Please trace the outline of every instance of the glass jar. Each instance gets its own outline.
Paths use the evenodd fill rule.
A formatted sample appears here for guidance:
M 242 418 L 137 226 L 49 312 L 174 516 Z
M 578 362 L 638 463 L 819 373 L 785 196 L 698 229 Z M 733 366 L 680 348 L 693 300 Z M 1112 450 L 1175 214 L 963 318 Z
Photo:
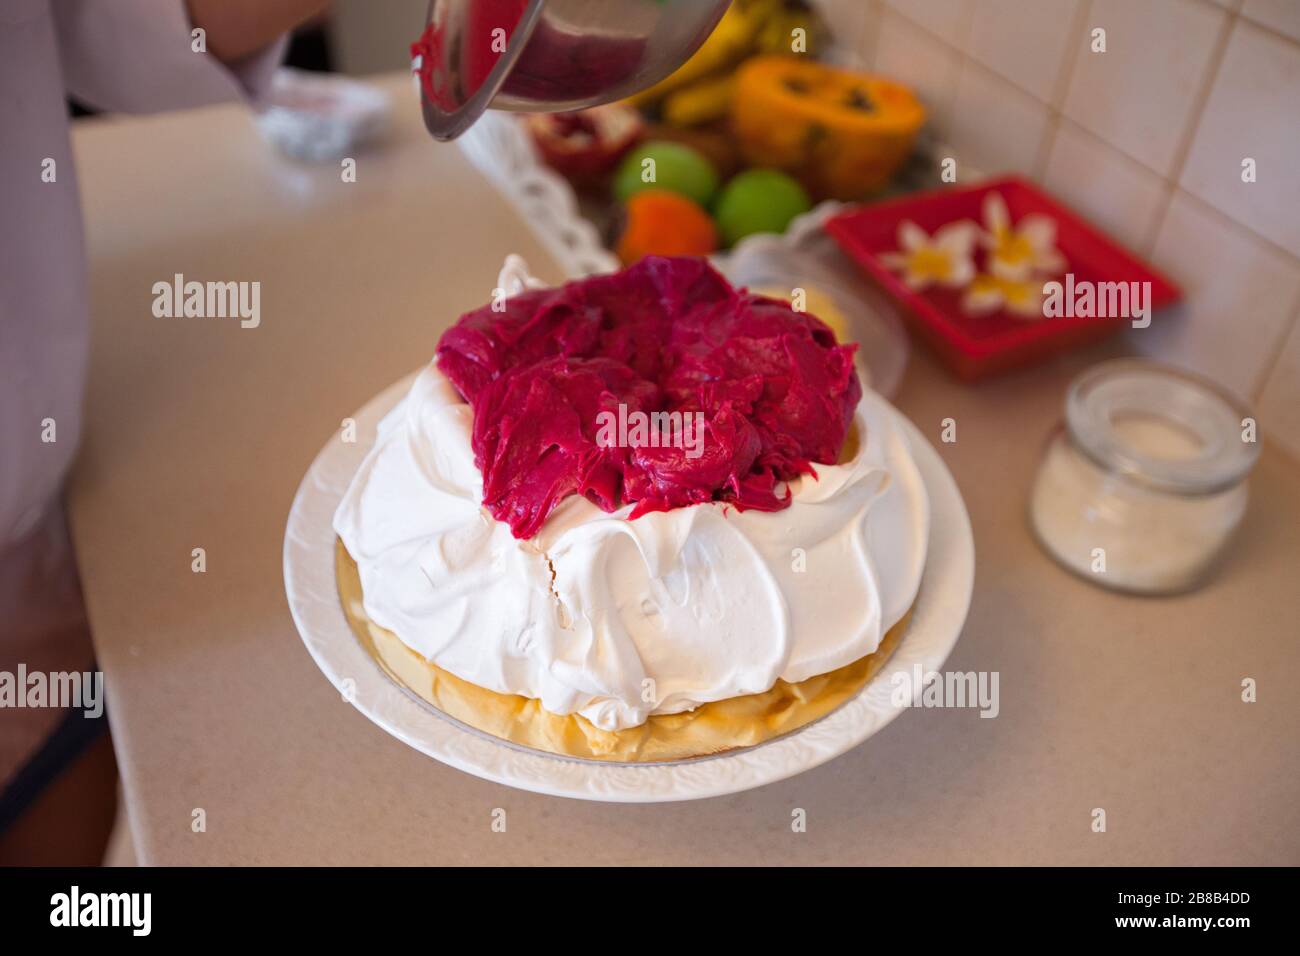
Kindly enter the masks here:
M 1030 521 L 1042 546 L 1065 567 L 1104 587 L 1140 593 L 1175 593 L 1202 584 L 1244 514 L 1247 500 L 1246 478 L 1260 453 L 1251 412 L 1241 400 L 1204 379 L 1174 368 L 1139 360 L 1117 360 L 1089 368 L 1070 385 L 1063 423 L 1049 439 L 1031 496 Z

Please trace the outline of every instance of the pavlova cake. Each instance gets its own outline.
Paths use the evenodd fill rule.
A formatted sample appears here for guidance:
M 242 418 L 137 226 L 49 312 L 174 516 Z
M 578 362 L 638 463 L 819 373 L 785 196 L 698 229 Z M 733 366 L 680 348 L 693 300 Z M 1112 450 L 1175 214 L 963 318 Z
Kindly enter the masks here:
M 760 743 L 823 716 L 858 692 L 897 645 L 919 586 L 928 531 L 928 505 L 921 479 L 889 405 L 859 384 L 852 345 L 841 344 L 823 322 L 780 301 L 733 288 L 702 259 L 649 257 L 621 272 L 548 289 L 526 288 L 465 315 L 441 337 L 435 356 L 387 418 L 335 515 L 338 578 L 344 607 L 359 638 L 392 676 L 446 714 L 515 744 L 572 757 L 630 762 L 683 759 Z

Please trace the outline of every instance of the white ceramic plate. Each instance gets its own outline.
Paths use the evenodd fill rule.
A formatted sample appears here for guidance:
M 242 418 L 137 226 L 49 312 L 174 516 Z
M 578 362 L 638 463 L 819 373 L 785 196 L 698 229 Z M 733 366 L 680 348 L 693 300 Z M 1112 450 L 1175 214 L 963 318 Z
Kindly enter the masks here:
M 453 720 L 390 679 L 355 638 L 344 615 L 336 590 L 332 517 L 352 477 L 373 442 L 379 420 L 408 391 L 412 376 L 391 386 L 355 414 L 356 442 L 343 442 L 341 434 L 330 440 L 312 463 L 299 488 L 287 522 L 284 552 L 285 587 L 291 611 L 307 649 L 334 686 L 372 721 L 416 749 L 451 766 L 499 783 L 556 796 L 619 802 L 659 802 L 720 796 L 775 782 L 820 765 L 859 744 L 895 718 L 902 709 L 892 704 L 893 674 L 940 669 L 958 638 L 969 606 L 974 576 L 974 550 L 968 514 L 952 477 L 933 448 L 910 422 L 897 413 L 930 497 L 931 517 L 926 568 L 907 632 L 892 657 L 857 696 L 826 717 L 789 734 L 751 748 L 683 762 L 632 766 L 562 758 L 510 744 Z

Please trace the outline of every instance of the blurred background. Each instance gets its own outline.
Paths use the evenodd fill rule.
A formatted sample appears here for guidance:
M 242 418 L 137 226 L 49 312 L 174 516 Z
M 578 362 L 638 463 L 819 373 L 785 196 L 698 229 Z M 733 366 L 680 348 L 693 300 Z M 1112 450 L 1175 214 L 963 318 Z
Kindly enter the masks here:
M 1185 292 L 1178 316 L 1131 337 L 1138 350 L 1209 374 L 1257 403 L 1273 438 L 1300 453 L 1300 287 L 1300 134 L 1294 105 L 1300 101 L 1300 2 L 1285 0 L 821 0 L 816 4 L 833 33 L 833 61 L 882 73 L 913 88 L 928 109 L 930 141 L 957 160 L 960 174 L 1017 172 L 1032 178 L 1174 279 Z M 384 0 L 382 17 L 371 0 L 334 0 L 329 14 L 297 36 L 289 57 L 292 66 L 365 76 L 409 67 L 408 48 L 423 22 L 426 0 Z M 1088 50 L 1093 25 L 1105 25 L 1108 45 L 1104 56 Z M 1243 187 L 1239 169 L 1247 156 L 1256 162 L 1259 183 Z

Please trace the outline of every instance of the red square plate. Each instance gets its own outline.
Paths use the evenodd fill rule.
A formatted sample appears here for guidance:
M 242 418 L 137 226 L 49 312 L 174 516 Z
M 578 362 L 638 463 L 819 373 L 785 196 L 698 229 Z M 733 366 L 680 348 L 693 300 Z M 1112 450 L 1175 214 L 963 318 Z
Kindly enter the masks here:
M 918 292 L 909 288 L 898 273 L 881 263 L 880 254 L 896 251 L 899 223 L 909 219 L 929 233 L 950 222 L 966 218 L 982 224 L 984 196 L 993 191 L 1002 194 L 1014 224 L 1033 212 L 1047 215 L 1057 222 L 1056 244 L 1076 282 L 1150 282 L 1150 305 L 1153 310 L 1176 301 L 1181 294 L 1173 283 L 1030 182 L 1013 175 L 974 186 L 914 194 L 881 203 L 861 206 L 830 219 L 825 227 L 843 249 L 858 262 L 883 289 L 901 303 L 914 328 L 961 378 L 972 380 L 1016 367 L 1113 332 L 1132 320 L 1123 316 L 1102 318 L 1060 317 L 1029 321 L 1002 310 L 980 315 L 969 314 L 961 305 L 962 290 L 932 287 Z

